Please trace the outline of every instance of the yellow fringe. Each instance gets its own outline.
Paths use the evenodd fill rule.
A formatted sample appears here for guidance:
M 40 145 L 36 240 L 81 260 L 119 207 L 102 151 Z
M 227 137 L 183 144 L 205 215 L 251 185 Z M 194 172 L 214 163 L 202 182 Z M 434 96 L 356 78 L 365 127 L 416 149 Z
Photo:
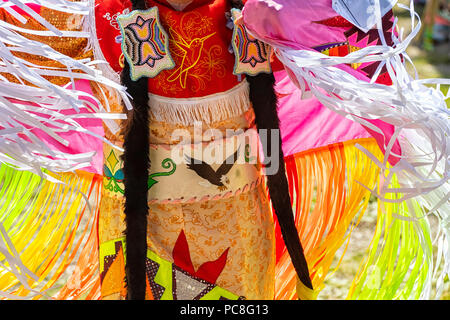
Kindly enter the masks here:
M 420 299 L 427 298 L 431 288 L 432 268 L 433 264 L 432 243 L 430 224 L 422 208 L 417 200 L 411 199 L 398 203 L 393 203 L 378 201 L 378 208 L 377 223 L 372 240 L 366 254 L 352 283 L 348 294 L 347 299 L 379 300 L 408 299 Z M 391 187 L 400 187 L 395 174 L 391 181 Z M 401 198 L 402 194 L 387 194 L 386 198 L 395 199 Z
M 61 184 L 53 183 L 26 172 L 17 172 L 12 169 L 6 169 L 13 178 L 10 183 L 3 182 L 1 195 L 8 194 L 5 188 L 15 189 L 13 198 L 6 199 L 1 205 L 0 211 L 4 213 L 5 221 L 12 216 L 13 212 L 4 211 L 5 207 L 15 202 L 24 203 L 23 207 L 17 206 L 21 211 L 14 215 L 14 219 L 8 223 L 7 233 L 14 247 L 20 255 L 20 259 L 26 267 L 38 277 L 38 281 L 28 278 L 28 285 L 34 290 L 41 293 L 33 299 L 43 298 L 74 299 L 88 297 L 94 299 L 99 296 L 97 223 L 102 179 L 101 176 L 83 172 L 58 174 L 53 176 L 61 181 Z M 19 297 L 27 297 L 32 293 L 21 284 L 16 276 L 5 269 L 0 269 L 0 291 L 9 293 Z M 60 292 L 55 291 L 58 289 L 57 280 L 70 278 L 68 282 L 63 284 Z M 39 181 L 35 189 L 25 190 L 24 186 L 37 180 Z M 4 262 L 4 257 L 0 255 L 0 261 Z M 68 268 L 74 266 L 73 271 Z M 88 208 L 87 201 L 91 203 Z
M 297 282 L 296 291 L 297 295 L 300 300 L 316 300 L 318 295 L 320 291 L 318 290 L 313 290 L 307 287 L 297 278 Z

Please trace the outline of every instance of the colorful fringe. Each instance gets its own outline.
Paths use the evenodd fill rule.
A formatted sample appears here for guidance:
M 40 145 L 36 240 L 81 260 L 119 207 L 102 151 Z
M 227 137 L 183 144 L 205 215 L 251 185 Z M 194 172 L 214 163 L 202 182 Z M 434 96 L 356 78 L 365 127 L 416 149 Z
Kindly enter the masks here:
M 2 232 L 0 239 L 0 281 L 0 297 L 18 299 L 40 298 L 73 299 L 98 299 L 100 292 L 100 285 L 98 273 L 98 247 L 97 224 L 102 177 L 86 172 L 66 173 L 58 175 L 51 174 L 54 178 L 59 179 L 62 183 L 53 183 L 27 171 L 18 171 L 3 164 L 0 168 L 0 225 Z M 3 241 L 9 245 L 1 247 Z M 56 281 L 62 280 L 62 286 Z
M 343 143 L 339 143 L 297 154 L 287 157 L 286 162 L 287 173 L 290 186 L 290 192 L 295 214 L 295 220 L 305 252 L 314 289 L 320 291 L 336 252 L 346 240 L 350 239 L 351 232 L 358 223 L 367 207 L 370 196 L 370 192 L 364 186 L 373 188 L 378 180 L 378 168 L 373 162 L 354 146 L 356 142 L 381 157 L 381 154 L 374 139 L 362 139 Z M 291 265 L 289 256 L 285 249 L 277 225 L 277 262 L 275 299 L 297 299 L 295 272 Z M 357 220 L 348 232 L 349 227 L 354 218 Z
M 429 223 L 417 201 L 413 200 L 403 202 L 399 204 L 395 203 L 378 202 L 378 214 L 376 230 L 370 246 L 366 260 L 362 262 L 359 271 L 352 284 L 348 295 L 348 299 L 380 300 L 429 298 L 430 293 L 433 264 L 431 232 Z M 392 187 L 400 187 L 394 178 Z M 391 200 L 396 198 L 390 195 Z
M 295 212 L 295 220 L 306 255 L 316 296 L 324 286 L 324 281 L 338 269 L 349 245 L 352 232 L 359 224 L 367 208 L 372 189 L 379 187 L 383 179 L 377 166 L 362 152 L 355 147 L 357 143 L 382 160 L 382 156 L 374 139 L 363 139 L 333 145 L 293 155 L 286 159 L 287 174 L 289 179 L 291 196 Z M 417 200 L 409 200 L 398 203 L 394 201 L 403 197 L 400 193 L 395 197 L 391 195 L 392 203 L 378 200 L 378 209 L 377 222 L 373 238 L 350 288 L 347 299 L 426 299 L 430 297 L 433 272 L 433 257 L 430 224 Z M 277 226 L 277 242 L 276 299 L 297 299 L 296 289 L 297 280 Z M 329 272 L 337 251 L 343 245 L 344 251 L 332 273 Z M 394 175 L 391 187 L 399 187 Z
M 0 265 L 0 296 L 11 298 L 99 299 L 100 295 L 100 280 L 99 276 L 97 224 L 102 177 L 84 172 L 70 173 L 56 176 L 63 184 L 52 183 L 26 171 L 18 171 L 3 164 L 0 168 Z M 359 223 L 367 207 L 371 193 L 367 188 L 372 189 L 380 184 L 379 168 L 362 152 L 355 147 L 356 142 L 380 158 L 382 155 L 374 139 L 362 139 L 332 145 L 287 157 L 286 165 L 296 222 L 309 265 L 313 286 L 317 292 L 322 289 L 338 249 L 349 245 L 352 232 Z M 421 208 L 415 200 L 398 203 L 379 202 L 377 224 L 370 247 L 350 288 L 347 299 L 413 299 L 426 298 L 430 295 L 433 263 L 430 226 Z M 296 299 L 297 278 L 277 227 L 277 242 L 276 299 Z M 8 252 L 2 251 L 2 243 L 8 245 Z M 88 198 L 88 206 L 83 194 Z

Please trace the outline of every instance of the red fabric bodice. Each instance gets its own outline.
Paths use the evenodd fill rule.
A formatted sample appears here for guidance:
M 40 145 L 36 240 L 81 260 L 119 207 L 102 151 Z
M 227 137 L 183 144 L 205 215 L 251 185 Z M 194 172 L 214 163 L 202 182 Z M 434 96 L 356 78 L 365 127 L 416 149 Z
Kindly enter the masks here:
M 232 74 L 235 60 L 234 54 L 229 52 L 232 34 L 232 30 L 227 28 L 225 12 L 230 10 L 227 0 L 198 0 L 193 2 L 182 11 L 176 11 L 163 0 L 156 1 L 148 0 L 148 7 L 158 6 L 159 12 L 159 19 L 163 27 L 169 36 L 169 45 L 170 53 L 175 63 L 175 67 L 170 70 L 165 70 L 149 80 L 149 92 L 166 97 L 187 98 L 204 96 L 228 90 L 238 84 L 238 77 Z M 116 72 L 121 72 L 123 60 L 120 41 L 120 30 L 116 20 L 117 16 L 131 11 L 131 5 L 130 1 L 112 0 L 102 1 L 96 0 L 96 27 L 99 44 L 105 58 Z

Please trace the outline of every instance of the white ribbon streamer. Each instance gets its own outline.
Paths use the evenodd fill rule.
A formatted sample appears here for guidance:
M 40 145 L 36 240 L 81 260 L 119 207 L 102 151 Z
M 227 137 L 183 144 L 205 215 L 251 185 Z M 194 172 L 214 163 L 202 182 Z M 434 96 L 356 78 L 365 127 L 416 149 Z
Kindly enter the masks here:
M 11 83 L 4 77 L 0 75 L 0 162 L 7 163 L 19 170 L 28 170 L 43 177 L 48 177 L 41 169 L 45 169 L 55 172 L 68 172 L 88 166 L 94 152 L 88 152 L 76 156 L 53 150 L 35 134 L 34 128 L 41 130 L 54 140 L 66 146 L 70 143 L 58 135 L 63 132 L 83 132 L 112 145 L 108 140 L 82 127 L 74 120 L 83 118 L 102 119 L 115 133 L 118 129 L 113 120 L 126 118 L 126 114 L 114 114 L 106 111 L 97 98 L 92 95 L 75 89 L 75 80 L 88 80 L 98 83 L 119 94 L 128 109 L 131 109 L 131 103 L 124 87 L 117 82 L 105 77 L 97 66 L 107 62 L 87 59 L 77 60 L 65 55 L 38 41 L 30 40 L 16 31 L 37 35 L 67 37 L 90 37 L 91 33 L 83 31 L 60 31 L 27 6 L 27 3 L 37 4 L 55 10 L 87 17 L 91 13 L 89 1 L 74 2 L 65 0 L 33 1 L 12 0 L 8 2 L 0 2 L 0 7 L 6 7 L 8 12 L 14 12 L 14 17 L 26 21 L 29 17 L 20 14 L 11 7 L 15 5 L 44 26 L 49 31 L 35 31 L 12 25 L 4 21 L 0 21 L 0 73 L 6 73 L 16 78 L 20 83 Z M 27 53 L 44 57 L 59 62 L 63 67 L 43 68 L 14 55 L 15 52 Z M 55 85 L 46 79 L 46 75 L 68 78 L 69 84 L 63 87 Z M 75 110 L 76 113 L 68 115 L 61 111 Z

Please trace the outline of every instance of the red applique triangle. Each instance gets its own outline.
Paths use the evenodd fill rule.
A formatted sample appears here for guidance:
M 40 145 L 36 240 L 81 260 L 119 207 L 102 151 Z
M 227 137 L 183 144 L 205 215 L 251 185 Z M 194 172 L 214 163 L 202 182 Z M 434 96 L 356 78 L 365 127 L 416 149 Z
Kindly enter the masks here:
M 191 259 L 188 243 L 184 231 L 182 230 L 177 240 L 173 249 L 172 255 L 174 260 L 174 264 L 180 268 L 186 271 L 193 276 L 197 277 L 206 281 L 213 284 L 215 283 L 222 272 L 225 266 L 227 259 L 229 248 L 227 248 L 217 260 L 212 261 L 208 261 L 203 263 L 196 272 Z

